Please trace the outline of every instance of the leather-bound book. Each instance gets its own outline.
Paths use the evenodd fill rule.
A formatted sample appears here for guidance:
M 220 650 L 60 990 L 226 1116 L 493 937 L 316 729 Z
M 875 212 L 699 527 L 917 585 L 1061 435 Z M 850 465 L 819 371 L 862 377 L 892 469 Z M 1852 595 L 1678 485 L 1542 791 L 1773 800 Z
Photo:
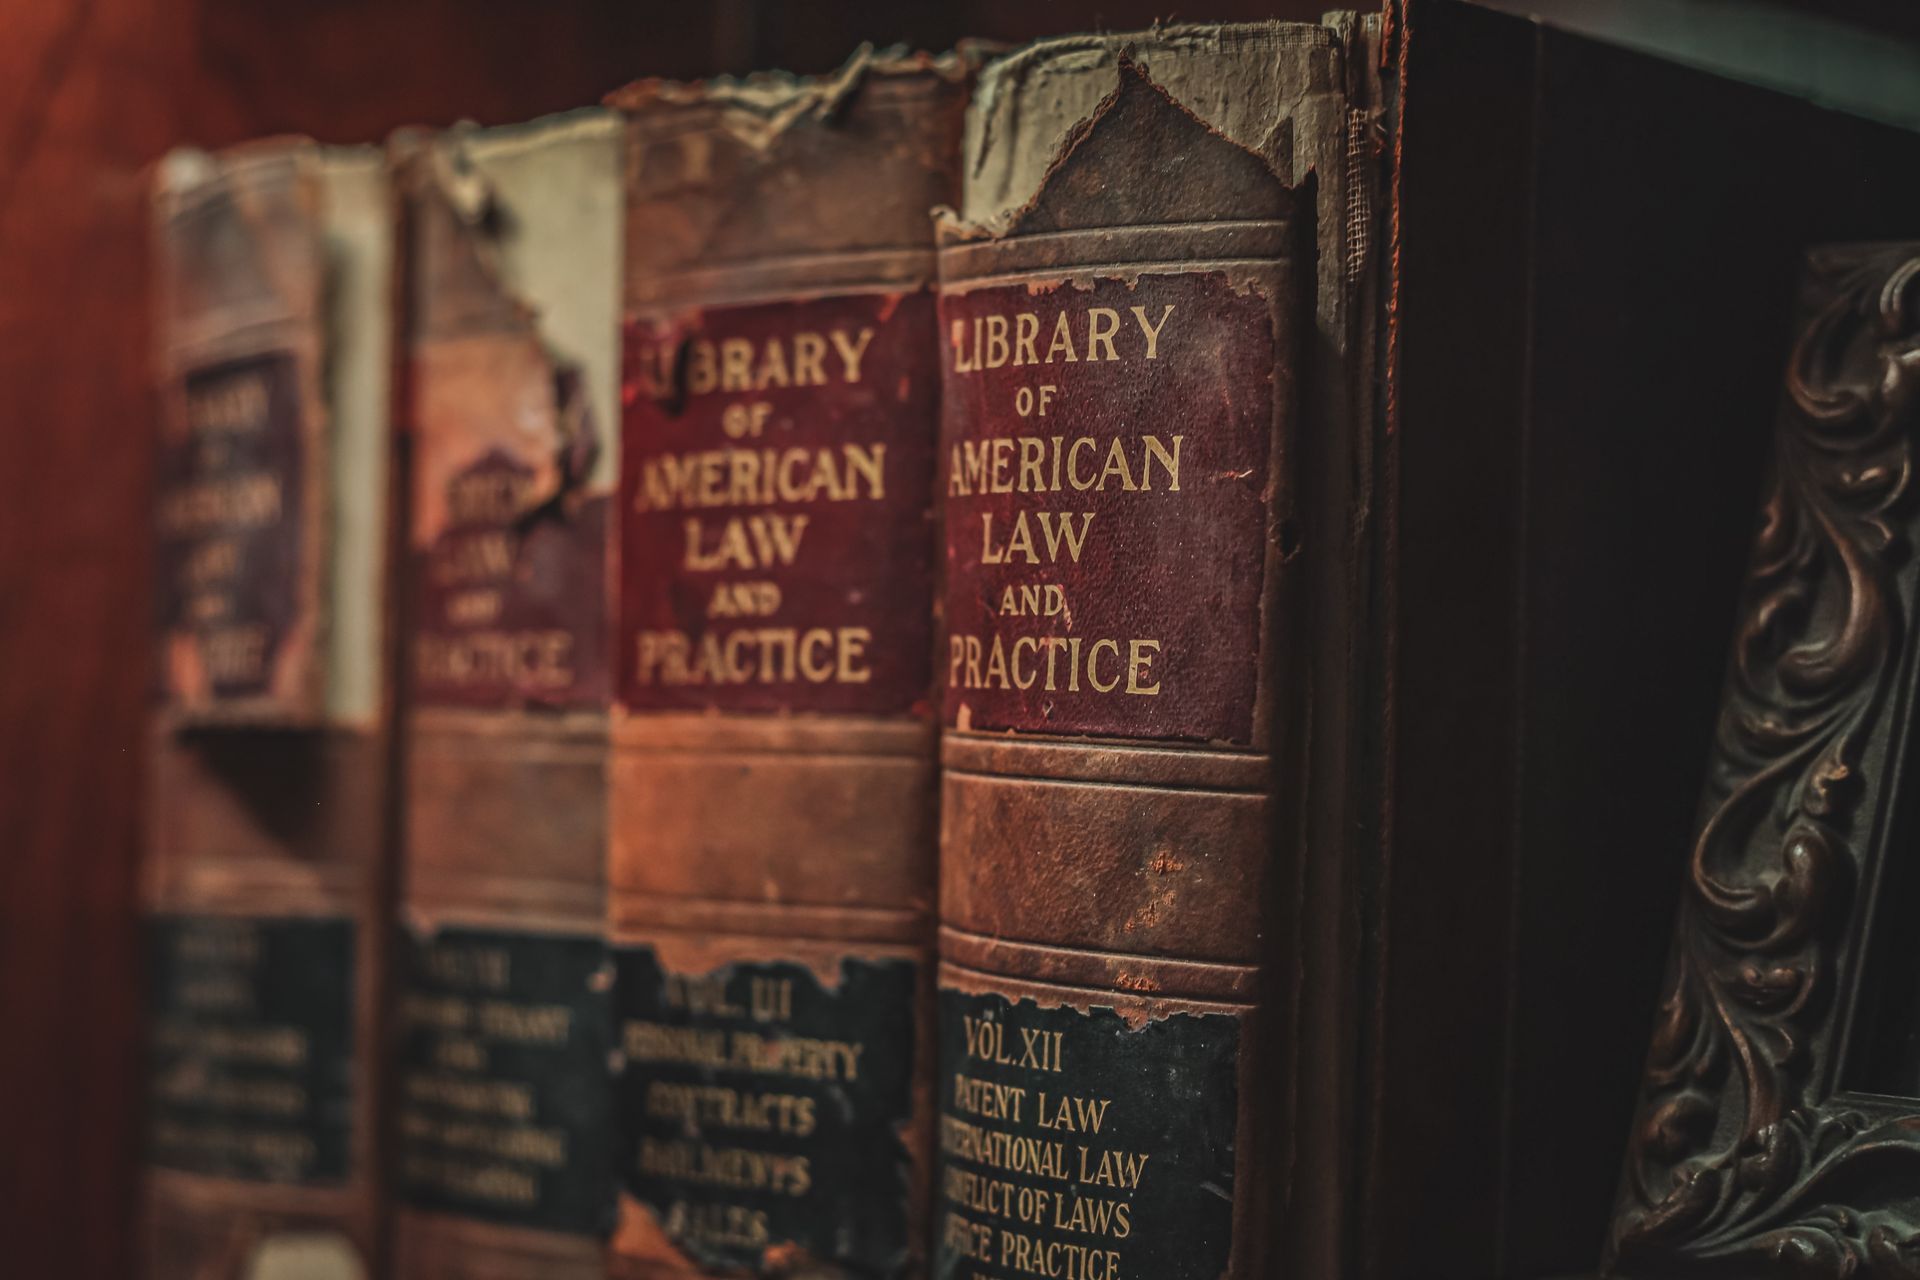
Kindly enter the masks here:
M 161 163 L 156 192 L 159 422 L 155 507 L 161 678 L 154 717 L 147 873 L 151 1030 L 144 1273 L 159 1280 L 300 1274 L 343 1279 L 370 1273 L 380 1234 L 376 1108 L 391 766 L 388 568 L 392 518 L 390 326 L 395 218 L 383 159 L 376 150 L 331 151 L 303 142 L 269 142 L 218 155 L 178 152 Z
M 1311 904 L 1340 850 L 1303 851 L 1319 821 L 1338 839 L 1342 647 L 1329 644 L 1356 520 L 1343 486 L 1368 425 L 1327 375 L 1366 258 L 1339 230 L 1368 231 L 1368 204 L 1342 157 L 1354 115 L 1341 69 L 1366 55 L 1353 28 L 1267 24 L 1042 41 L 984 71 L 968 123 L 963 204 L 940 228 L 942 427 L 939 464 L 945 547 L 934 1276 L 1241 1280 L 1329 1271 L 1292 1265 L 1311 1242 L 1278 1243 L 1316 1187 L 1338 1194 L 1337 1165 L 1312 1159 L 1314 1127 L 1343 1104 L 1323 1075 L 1340 1048 L 1309 1030 L 1316 1016 L 1349 1023 Z
M 621 1196 L 612 1267 L 618 1275 L 911 1275 L 921 1262 L 929 1158 L 935 766 L 931 703 L 935 541 L 931 514 L 938 390 L 931 207 L 953 201 L 969 61 L 861 51 L 839 74 L 814 81 L 772 75 L 692 86 L 643 81 L 613 96 L 627 118 L 626 407 L 620 488 L 608 915 L 617 957 Z
M 404 832 L 394 1091 L 396 1273 L 417 1280 L 598 1277 L 611 1214 L 609 1080 L 611 966 L 604 942 L 607 549 L 620 343 L 617 315 L 622 196 L 620 130 L 613 113 L 593 110 L 518 127 L 397 137 L 409 219 L 407 436 L 410 503 L 404 646 Z

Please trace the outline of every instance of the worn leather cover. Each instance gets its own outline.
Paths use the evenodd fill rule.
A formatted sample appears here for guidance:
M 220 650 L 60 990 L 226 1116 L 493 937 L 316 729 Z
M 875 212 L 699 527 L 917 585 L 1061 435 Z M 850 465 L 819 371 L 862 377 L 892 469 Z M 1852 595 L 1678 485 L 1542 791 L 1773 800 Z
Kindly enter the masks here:
M 931 208 L 953 202 L 969 61 L 861 52 L 834 78 L 764 77 L 694 86 L 642 82 L 612 97 L 628 118 L 627 342 L 611 768 L 609 918 L 618 959 L 620 1206 L 611 1267 L 621 1277 L 722 1274 L 903 1276 L 921 1272 L 929 1159 L 935 772 L 931 693 L 934 538 L 931 507 L 937 390 Z
M 611 1209 L 608 1067 L 611 972 L 604 940 L 607 517 L 613 468 L 621 186 L 619 126 L 612 113 L 591 111 L 512 128 L 396 138 L 405 178 L 410 246 L 407 418 L 411 489 L 407 617 L 405 839 L 395 1077 L 395 1268 L 404 1276 L 456 1280 L 599 1276 Z
M 145 1274 L 163 1280 L 299 1273 L 344 1280 L 372 1273 L 381 1225 L 376 1130 L 391 759 L 385 630 L 390 495 L 387 340 L 394 221 L 381 157 L 287 141 L 216 156 L 177 154 L 163 165 L 156 202 L 162 267 L 161 457 L 158 500 L 162 611 L 162 686 L 149 743 L 153 770 L 146 884 L 151 1022 L 145 1200 Z
M 1363 179 L 1340 163 L 1358 110 L 1344 65 L 1365 50 L 1353 27 L 1268 24 L 1043 41 L 986 70 L 970 115 L 963 205 L 943 223 L 940 254 L 945 556 L 937 1099 L 940 1108 L 932 1273 L 943 1277 L 1152 1276 L 1159 1280 L 1325 1273 L 1316 1195 L 1342 1196 L 1317 1132 L 1347 1101 L 1321 1084 L 1342 1059 L 1339 1036 L 1316 1039 L 1315 1021 L 1351 1027 L 1335 975 L 1344 943 L 1315 920 L 1316 898 L 1345 892 L 1310 865 L 1343 856 L 1308 842 L 1342 832 L 1347 616 L 1339 610 L 1363 523 L 1348 505 L 1367 418 L 1344 375 L 1365 364 L 1353 314 L 1369 251 Z

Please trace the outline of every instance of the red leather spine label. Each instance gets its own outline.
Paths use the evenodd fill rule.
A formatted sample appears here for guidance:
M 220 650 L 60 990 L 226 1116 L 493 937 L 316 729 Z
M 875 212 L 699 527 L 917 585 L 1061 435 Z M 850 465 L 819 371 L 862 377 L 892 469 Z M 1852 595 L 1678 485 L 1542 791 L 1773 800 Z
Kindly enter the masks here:
M 617 692 L 626 709 L 903 714 L 925 706 L 931 679 L 932 423 L 938 394 L 932 295 L 916 290 L 694 310 L 628 324 L 626 362 Z
M 423 344 L 415 361 L 416 405 L 412 559 L 413 635 L 409 645 L 416 705 L 497 708 L 519 706 L 604 707 L 608 691 L 604 597 L 607 497 L 586 487 L 599 442 L 578 375 L 559 368 L 528 334 L 474 334 Z
M 945 722 L 955 728 L 1251 743 L 1253 737 L 1268 510 L 1273 476 L 1275 329 L 1270 298 L 1217 273 L 1185 273 L 1040 285 L 985 286 L 945 293 L 940 304 L 945 387 L 939 485 L 945 497 L 946 576 Z
M 302 426 L 296 361 L 289 353 L 269 353 L 201 368 L 186 375 L 184 415 L 169 415 L 156 460 L 159 604 L 165 644 L 163 667 L 170 694 L 198 697 L 245 698 L 268 696 L 287 682 L 278 674 L 283 663 L 306 661 L 317 619 L 303 615 L 303 587 L 310 581 L 309 548 L 304 546 L 304 492 L 310 461 Z

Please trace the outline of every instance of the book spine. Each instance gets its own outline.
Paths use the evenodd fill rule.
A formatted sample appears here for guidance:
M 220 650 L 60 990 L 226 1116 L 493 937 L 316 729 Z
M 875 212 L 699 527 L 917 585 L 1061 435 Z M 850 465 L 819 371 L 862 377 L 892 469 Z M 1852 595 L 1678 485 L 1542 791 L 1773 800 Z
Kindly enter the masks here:
M 648 83 L 615 97 L 629 115 L 626 412 L 621 482 L 609 916 L 618 963 L 620 1206 L 612 1263 L 618 1276 L 688 1276 L 768 1270 L 822 1276 L 915 1274 L 921 1266 L 929 1168 L 934 769 L 931 683 L 934 540 L 930 507 L 938 392 L 931 206 L 951 201 L 967 73 L 959 61 L 861 59 L 831 81 L 765 80 L 693 90 Z
M 391 208 L 377 158 L 362 154 L 338 162 L 303 143 L 275 143 L 217 157 L 180 153 L 164 163 L 157 209 L 162 288 L 161 433 L 157 516 L 162 681 L 149 741 L 152 775 L 146 860 L 150 1048 L 144 1223 L 146 1272 L 157 1279 L 253 1274 L 296 1259 L 362 1274 L 375 1263 L 381 1226 L 376 1130 L 391 756 L 383 645 L 389 488 L 384 329 L 374 320 L 335 342 L 323 299 L 379 298 L 390 280 Z M 362 500 L 342 501 L 347 466 Z
M 1288 671 L 1299 617 L 1296 487 L 1298 333 L 1311 295 L 1311 262 L 1300 250 L 1312 210 L 1258 155 L 1204 122 L 1127 55 L 1095 61 L 1074 45 L 1078 75 L 1097 65 L 1106 98 L 1059 123 L 1063 141 L 1028 202 L 972 225 L 948 222 L 941 251 L 945 625 L 941 817 L 935 1274 L 1012 1279 L 1033 1274 L 1247 1278 L 1268 1275 L 1269 1187 L 1281 1175 L 1273 1131 L 1282 1096 L 1274 957 L 1281 887 L 1279 759 L 1295 717 Z M 980 103 L 1051 81 L 1039 55 L 983 77 Z M 1180 69 L 1176 45 L 1150 54 L 1157 75 Z M 1023 127 L 1042 128 L 1047 114 L 1011 112 Z M 990 130 L 969 127 L 973 146 L 994 146 Z
M 397 1274 L 439 1280 L 600 1277 L 612 1206 L 610 1092 L 611 966 L 604 938 L 607 549 L 618 351 L 619 133 L 611 114 L 592 112 L 514 129 L 401 140 L 412 251 L 408 428 L 412 496 L 408 560 L 405 833 L 395 1104 Z

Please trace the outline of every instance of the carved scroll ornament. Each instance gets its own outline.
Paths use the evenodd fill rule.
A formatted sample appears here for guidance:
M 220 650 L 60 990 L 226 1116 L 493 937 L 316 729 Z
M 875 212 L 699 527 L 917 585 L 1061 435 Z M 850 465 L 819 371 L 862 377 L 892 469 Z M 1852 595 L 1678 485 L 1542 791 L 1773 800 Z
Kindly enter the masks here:
M 1772 478 L 1744 600 L 1697 836 L 1690 854 L 1675 943 L 1614 1224 L 1610 1265 L 1618 1274 L 1920 1278 L 1920 1102 L 1846 1093 L 1840 1087 L 1842 1043 L 1858 983 L 1872 891 L 1883 859 L 1915 855 L 1885 841 L 1895 778 L 1911 715 L 1916 532 L 1920 524 L 1911 493 L 1912 435 L 1920 423 L 1920 333 L 1913 317 L 1920 245 L 1882 245 L 1819 250 L 1809 256 L 1804 319 L 1790 358 Z

